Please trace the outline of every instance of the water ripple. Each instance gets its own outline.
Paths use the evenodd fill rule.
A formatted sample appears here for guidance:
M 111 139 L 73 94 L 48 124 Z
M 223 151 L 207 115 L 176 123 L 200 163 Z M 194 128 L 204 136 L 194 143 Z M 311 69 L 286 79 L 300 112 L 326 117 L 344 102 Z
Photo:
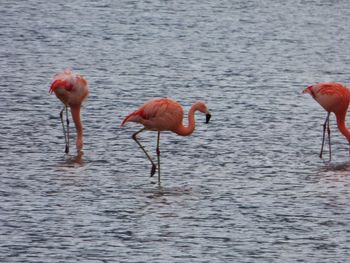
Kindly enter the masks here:
M 191 0 L 173 2 L 153 0 L 145 2 L 135 1 L 71 1 L 51 2 L 36 0 L 16 2 L 4 0 L 0 7 L 0 66 L 1 70 L 0 109 L 0 212 L 0 262 L 249 262 L 346 262 L 349 257 L 349 156 L 347 142 L 337 130 L 332 115 L 333 159 L 330 164 L 318 158 L 325 112 L 309 97 L 300 95 L 304 87 L 318 81 L 337 81 L 350 85 L 347 73 L 350 35 L 347 29 L 350 15 L 347 1 L 285 1 L 280 3 L 268 1 L 222 1 L 210 3 Z M 150 164 L 130 136 L 141 127 L 133 124 L 120 128 L 121 120 L 144 101 L 154 97 L 171 97 L 182 103 L 186 113 L 196 100 L 206 101 L 213 116 L 210 124 L 205 125 L 203 116 L 197 115 L 197 127 L 192 137 L 182 137 L 164 132 L 161 142 L 162 186 L 157 186 L 157 177 L 149 178 Z M 51 78 L 58 71 L 70 66 L 88 79 L 91 93 L 82 110 L 85 136 L 84 155 L 65 155 L 59 112 L 63 108 L 55 96 L 48 94 Z M 156 133 L 146 132 L 139 136 L 152 157 L 156 158 Z

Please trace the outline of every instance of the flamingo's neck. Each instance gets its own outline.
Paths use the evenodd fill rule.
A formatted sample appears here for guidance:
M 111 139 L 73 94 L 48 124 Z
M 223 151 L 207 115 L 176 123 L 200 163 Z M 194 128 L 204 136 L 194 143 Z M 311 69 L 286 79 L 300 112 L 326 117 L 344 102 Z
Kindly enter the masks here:
M 189 111 L 188 116 L 188 125 L 186 128 L 182 123 L 175 131 L 178 135 L 185 136 L 191 135 L 193 132 L 195 128 L 195 119 L 194 114 L 196 110 L 197 110 L 196 105 L 193 105 Z
M 337 124 L 338 128 L 342 134 L 346 137 L 350 145 L 350 132 L 345 125 L 345 120 L 346 112 L 343 114 L 336 114 Z
M 71 108 L 72 117 L 76 128 L 77 135 L 76 142 L 76 148 L 79 153 L 82 150 L 83 146 L 83 126 L 80 117 L 80 105 L 76 105 L 78 106 L 73 106 L 69 107 Z

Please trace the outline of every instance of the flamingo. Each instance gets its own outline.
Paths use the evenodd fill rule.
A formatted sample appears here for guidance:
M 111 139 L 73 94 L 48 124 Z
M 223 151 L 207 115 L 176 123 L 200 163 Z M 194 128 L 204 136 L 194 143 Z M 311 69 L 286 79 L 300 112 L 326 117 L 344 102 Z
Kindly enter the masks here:
M 329 162 L 331 159 L 331 144 L 329 122 L 330 113 L 333 112 L 336 116 L 337 126 L 340 131 L 347 139 L 350 145 L 350 132 L 345 125 L 345 121 L 346 115 L 350 100 L 350 93 L 349 89 L 345 86 L 339 83 L 333 82 L 326 82 L 324 83 L 319 83 L 308 87 L 304 89 L 303 93 L 309 93 L 327 112 L 327 116 L 323 126 L 323 131 L 322 144 L 320 154 L 320 158 L 322 158 L 325 136 L 326 129 L 327 129 L 329 149 Z
M 60 113 L 60 117 L 63 128 L 63 131 L 65 139 L 65 153 L 69 153 L 69 126 L 68 111 L 68 107 L 70 107 L 72 116 L 75 126 L 77 134 L 76 143 L 76 147 L 78 154 L 82 153 L 83 143 L 83 127 L 80 116 L 80 111 L 82 103 L 89 93 L 87 81 L 80 75 L 74 74 L 71 70 L 67 69 L 55 75 L 49 91 L 50 95 L 53 91 L 56 96 L 64 105 L 64 107 Z M 65 109 L 66 115 L 67 131 L 66 131 L 63 119 L 63 113 Z
M 158 98 L 149 100 L 135 111 L 128 115 L 122 122 L 121 126 L 128 122 L 136 122 L 145 126 L 131 136 L 143 151 L 150 162 L 152 166 L 151 171 L 151 177 L 153 176 L 156 170 L 156 166 L 150 156 L 137 138 L 137 135 L 145 130 L 156 131 L 158 132 L 156 152 L 157 153 L 158 169 L 158 184 L 160 184 L 160 150 L 159 146 L 160 142 L 160 131 L 170 131 L 182 136 L 188 136 L 192 134 L 195 128 L 195 119 L 194 115 L 197 110 L 205 114 L 206 114 L 206 123 L 208 123 L 211 116 L 205 103 L 201 101 L 197 101 L 190 109 L 188 115 L 188 126 L 186 127 L 182 124 L 184 113 L 182 107 L 178 102 L 169 98 Z

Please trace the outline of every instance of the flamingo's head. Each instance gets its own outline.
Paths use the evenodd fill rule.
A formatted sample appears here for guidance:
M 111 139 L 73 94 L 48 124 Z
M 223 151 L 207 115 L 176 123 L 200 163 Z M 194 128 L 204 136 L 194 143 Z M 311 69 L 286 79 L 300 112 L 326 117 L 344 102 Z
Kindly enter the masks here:
M 210 115 L 208 108 L 204 102 L 200 101 L 199 100 L 196 104 L 196 109 L 205 114 L 206 114 L 206 124 L 207 122 L 208 124 L 211 117 L 211 113 Z
M 50 94 L 56 90 L 58 88 L 63 88 L 68 91 L 71 91 L 73 88 L 73 84 L 68 81 L 64 79 L 62 80 L 63 79 L 58 79 L 54 81 L 51 85 L 49 92 Z

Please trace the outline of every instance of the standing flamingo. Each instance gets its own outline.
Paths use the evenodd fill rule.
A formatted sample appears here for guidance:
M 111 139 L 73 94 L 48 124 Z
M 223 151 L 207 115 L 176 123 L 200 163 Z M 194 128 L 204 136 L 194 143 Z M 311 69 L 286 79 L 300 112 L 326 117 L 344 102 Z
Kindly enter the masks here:
M 347 139 L 350 145 L 350 131 L 346 128 L 345 123 L 345 119 L 350 100 L 350 92 L 347 87 L 339 83 L 333 82 L 327 83 L 320 83 L 307 87 L 302 93 L 309 93 L 328 113 L 325 122 L 323 126 L 323 131 L 322 144 L 320 154 L 320 158 L 322 158 L 323 149 L 326 129 L 328 134 L 329 154 L 329 160 L 331 160 L 331 144 L 329 122 L 330 113 L 332 112 L 336 114 L 337 126 L 340 131 Z
M 190 109 L 188 115 L 188 126 L 186 127 L 182 124 L 184 114 L 181 105 L 177 102 L 168 98 L 159 98 L 150 100 L 145 103 L 137 110 L 128 115 L 123 121 L 121 125 L 122 126 L 127 122 L 134 122 L 142 124 L 144 127 L 131 136 L 143 151 L 151 163 L 152 164 L 151 173 L 151 177 L 155 174 L 156 166 L 150 156 L 138 140 L 137 135 L 145 130 L 156 131 L 158 132 L 156 153 L 157 151 L 158 171 L 158 182 L 160 185 L 160 150 L 159 146 L 160 140 L 160 131 L 171 131 L 182 136 L 188 136 L 193 133 L 195 126 L 195 119 L 194 115 L 197 110 L 205 114 L 206 114 L 206 123 L 208 123 L 211 116 L 206 105 L 200 101 L 196 102 Z
M 89 93 L 87 81 L 80 75 L 74 73 L 67 69 L 55 75 L 49 91 L 50 95 L 53 91 L 59 100 L 61 100 L 64 105 L 64 107 L 60 113 L 61 120 L 64 134 L 66 147 L 65 148 L 65 153 L 69 153 L 69 128 L 68 111 L 68 107 L 70 107 L 73 120 L 76 128 L 77 134 L 76 143 L 76 147 L 78 154 L 82 152 L 83 144 L 83 126 L 80 117 L 80 111 L 82 103 Z M 66 113 L 67 133 L 66 131 L 63 119 L 63 113 L 66 109 Z

